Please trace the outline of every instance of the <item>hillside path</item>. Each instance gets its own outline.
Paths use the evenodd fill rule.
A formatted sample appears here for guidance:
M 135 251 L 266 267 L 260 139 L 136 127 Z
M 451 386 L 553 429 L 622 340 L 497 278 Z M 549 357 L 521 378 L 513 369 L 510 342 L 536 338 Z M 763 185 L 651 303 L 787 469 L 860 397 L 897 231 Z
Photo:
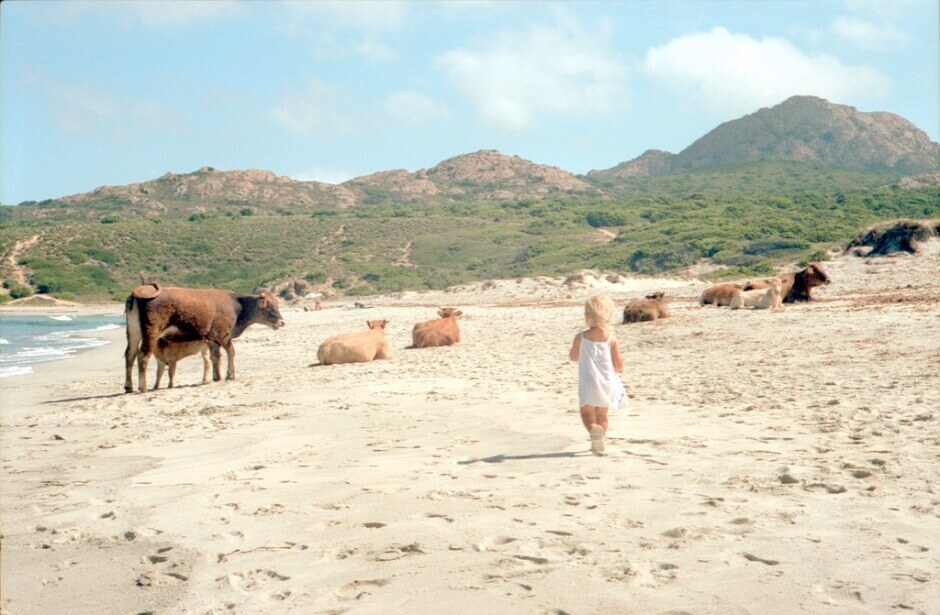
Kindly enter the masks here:
M 27 239 L 17 241 L 7 256 L 7 261 L 11 269 L 13 281 L 21 285 L 28 285 L 30 277 L 26 268 L 18 264 L 20 255 L 33 246 L 41 236 L 37 234 Z

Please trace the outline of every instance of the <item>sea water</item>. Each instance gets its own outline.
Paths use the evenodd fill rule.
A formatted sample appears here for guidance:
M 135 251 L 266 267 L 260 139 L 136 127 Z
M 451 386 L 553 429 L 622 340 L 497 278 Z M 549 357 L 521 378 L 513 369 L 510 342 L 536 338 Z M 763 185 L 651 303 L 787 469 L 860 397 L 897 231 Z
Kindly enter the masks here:
M 34 364 L 71 357 L 81 350 L 104 345 L 109 341 L 88 335 L 90 333 L 123 327 L 124 319 L 120 316 L 22 315 L 0 316 L 0 378 L 31 373 Z

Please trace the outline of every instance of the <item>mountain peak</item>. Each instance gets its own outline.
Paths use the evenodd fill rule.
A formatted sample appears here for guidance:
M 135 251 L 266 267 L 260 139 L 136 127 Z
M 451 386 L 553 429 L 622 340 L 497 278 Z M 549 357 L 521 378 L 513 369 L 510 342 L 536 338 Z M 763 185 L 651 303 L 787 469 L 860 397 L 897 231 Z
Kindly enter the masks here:
M 619 177 L 641 175 L 658 175 L 676 171 L 771 159 L 784 159 L 819 163 L 837 167 L 877 171 L 892 171 L 900 173 L 922 173 L 940 169 L 940 147 L 931 141 L 928 135 L 903 117 L 888 112 L 860 112 L 854 107 L 837 104 L 816 96 L 799 95 L 790 97 L 779 104 L 721 124 L 675 156 L 667 156 L 650 149 L 640 157 L 603 171 L 593 171 L 588 175 L 604 177 Z

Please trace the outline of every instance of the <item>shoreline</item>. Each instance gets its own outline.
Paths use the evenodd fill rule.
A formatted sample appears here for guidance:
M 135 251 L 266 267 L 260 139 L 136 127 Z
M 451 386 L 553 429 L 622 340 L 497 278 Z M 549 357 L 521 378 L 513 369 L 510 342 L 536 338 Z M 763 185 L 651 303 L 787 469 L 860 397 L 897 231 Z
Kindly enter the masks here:
M 68 337 L 102 340 L 106 343 L 94 346 L 71 349 L 72 354 L 43 361 L 27 363 L 21 366 L 29 369 L 29 372 L 6 375 L 0 378 L 0 384 L 8 385 L 16 379 L 32 376 L 48 370 L 52 372 L 62 369 L 58 364 L 81 359 L 90 353 L 107 348 L 116 343 L 120 343 L 124 336 L 124 327 L 119 325 L 115 328 L 100 330 L 92 329 L 71 331 Z M 90 316 L 119 316 L 114 314 L 97 310 L 64 312 L 60 311 L 51 312 L 44 310 L 25 313 L 19 312 L 0 314 L 0 320 L 3 315 L 12 316 L 50 316 L 67 315 L 79 317 Z

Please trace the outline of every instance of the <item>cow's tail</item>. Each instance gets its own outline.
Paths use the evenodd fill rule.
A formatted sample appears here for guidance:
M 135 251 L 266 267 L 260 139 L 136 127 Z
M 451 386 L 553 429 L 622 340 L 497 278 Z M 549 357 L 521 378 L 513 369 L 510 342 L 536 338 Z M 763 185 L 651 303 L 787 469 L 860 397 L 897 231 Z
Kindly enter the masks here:
M 133 380 L 132 371 L 138 356 L 142 339 L 142 311 L 139 304 L 140 300 L 130 295 L 125 302 L 125 311 L 127 346 L 125 353 L 125 391 L 129 393 L 133 390 Z
M 126 330 L 128 346 L 138 347 L 142 338 L 142 312 L 139 305 L 140 300 L 131 295 L 125 302 L 125 308 Z

